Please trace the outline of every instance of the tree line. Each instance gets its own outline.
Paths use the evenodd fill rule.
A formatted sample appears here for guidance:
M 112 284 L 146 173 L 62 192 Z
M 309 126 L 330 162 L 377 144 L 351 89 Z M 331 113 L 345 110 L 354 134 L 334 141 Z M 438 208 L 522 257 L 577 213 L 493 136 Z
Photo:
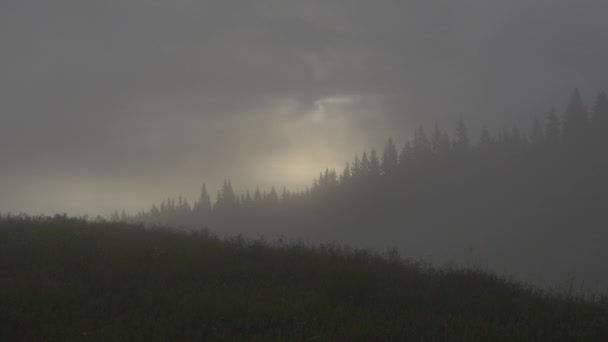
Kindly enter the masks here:
M 471 139 L 465 121 L 460 117 L 451 135 L 436 124 L 429 134 L 422 126 L 415 130 L 413 137 L 399 149 L 390 137 L 381 153 L 373 149 L 357 155 L 340 170 L 326 169 L 315 177 L 309 189 L 296 192 L 273 187 L 268 191 L 257 189 L 253 192 L 236 193 L 228 179 L 214 197 L 203 184 L 198 198 L 192 205 L 183 197 L 167 199 L 143 212 L 133 215 L 115 213 L 111 219 L 196 228 L 206 226 L 216 231 L 226 233 L 306 236 L 321 240 L 334 239 L 347 240 L 351 243 L 368 242 L 374 239 L 380 244 L 390 237 L 403 240 L 417 248 L 415 241 L 433 236 L 436 248 L 451 245 L 455 239 L 474 246 L 483 236 L 498 243 L 499 234 L 523 234 L 543 236 L 550 227 L 554 235 L 572 228 L 585 229 L 608 223 L 604 213 L 608 205 L 608 159 L 605 152 L 608 145 L 608 98 L 605 92 L 600 92 L 590 109 L 585 105 L 579 91 L 574 90 L 562 114 L 552 107 L 542 120 L 534 119 L 527 135 L 514 125 L 494 134 L 483 128 L 478 139 Z

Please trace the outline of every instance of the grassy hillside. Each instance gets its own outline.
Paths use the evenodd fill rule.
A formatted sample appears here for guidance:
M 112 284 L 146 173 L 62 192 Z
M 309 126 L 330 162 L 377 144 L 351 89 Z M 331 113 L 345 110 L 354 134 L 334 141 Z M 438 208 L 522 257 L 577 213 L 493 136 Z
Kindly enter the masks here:
M 534 290 L 482 272 L 463 270 L 434 269 L 400 261 L 394 255 L 385 257 L 365 251 L 328 246 L 310 246 L 302 244 L 269 244 L 238 239 L 224 241 L 204 233 L 188 233 L 162 229 L 148 230 L 138 226 L 100 222 L 96 223 L 62 217 L 42 219 L 17 218 L 0 220 L 0 340 L 37 340 L 43 337 L 50 339 L 133 340 L 199 339 L 216 340 L 489 340 L 497 341 L 564 340 L 608 341 L 608 302 L 604 299 L 588 302 Z

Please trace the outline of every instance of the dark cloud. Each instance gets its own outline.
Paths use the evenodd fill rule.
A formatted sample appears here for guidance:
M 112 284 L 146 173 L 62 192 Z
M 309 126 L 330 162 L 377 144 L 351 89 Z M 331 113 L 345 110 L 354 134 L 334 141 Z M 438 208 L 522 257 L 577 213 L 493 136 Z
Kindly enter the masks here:
M 516 122 L 526 126 L 534 115 L 543 115 L 551 104 L 561 105 L 573 87 L 580 87 L 586 95 L 608 87 L 605 40 L 607 3 L 599 1 L 433 1 L 244 1 L 142 0 L 89 2 L 60 0 L 51 2 L 6 0 L 0 4 L 0 144 L 1 188 L 0 209 L 32 211 L 46 210 L 105 213 L 113 207 L 139 208 L 162 196 L 181 191 L 192 197 L 199 182 L 208 181 L 214 188 L 226 177 L 232 177 L 239 188 L 288 183 L 302 188 L 321 167 L 339 165 L 363 147 L 378 146 L 390 134 L 402 140 L 416 126 L 440 121 L 449 129 L 461 113 L 474 129 L 482 124 L 495 128 Z

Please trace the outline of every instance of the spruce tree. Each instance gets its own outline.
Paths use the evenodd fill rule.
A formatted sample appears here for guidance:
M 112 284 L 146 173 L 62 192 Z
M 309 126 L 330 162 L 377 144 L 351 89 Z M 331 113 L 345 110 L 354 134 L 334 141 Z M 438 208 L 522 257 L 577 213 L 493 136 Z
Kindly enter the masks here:
M 491 142 L 491 138 L 488 129 L 484 126 L 482 129 L 479 142 L 479 150 L 484 153 L 488 152 L 490 149 Z
M 361 175 L 361 164 L 358 155 L 355 155 L 352 166 L 351 167 L 351 178 L 356 179 L 358 179 Z
M 153 221 L 153 222 L 158 219 L 159 214 L 160 216 L 160 211 L 156 205 L 152 205 L 151 209 L 150 210 L 150 215 Z
M 421 126 L 416 130 L 414 134 L 413 145 L 413 150 L 415 158 L 425 158 L 430 156 L 432 150 L 431 143 L 427 137 L 423 127 Z
M 113 222 L 119 222 L 120 220 L 120 216 L 118 212 L 118 210 L 115 210 L 111 216 L 110 217 L 110 221 Z
M 344 184 L 349 182 L 351 178 L 351 168 L 348 161 L 346 163 L 342 173 L 340 177 L 340 183 Z
M 375 149 L 372 148 L 370 152 L 370 162 L 369 171 L 371 176 L 379 176 L 381 172 L 380 163 L 379 159 L 375 150 Z
M 211 200 L 205 184 L 203 184 L 201 188 L 201 191 L 199 199 L 195 204 L 194 206 L 194 210 L 197 214 L 199 216 L 203 216 L 208 214 L 211 210 L 212 204 L 211 205 Z
M 450 141 L 449 137 L 445 131 L 441 131 L 437 122 L 436 121 L 435 125 L 431 144 L 432 152 L 437 155 L 444 155 L 449 153 L 450 147 Z
M 367 155 L 367 152 L 364 152 L 362 156 L 361 162 L 360 165 L 360 172 L 362 177 L 368 177 L 370 174 L 370 162 Z
M 571 144 L 580 144 L 584 138 L 586 127 L 587 129 L 588 117 L 587 110 L 584 104 L 578 89 L 575 89 L 570 99 L 563 117 L 563 138 L 566 143 Z
M 275 189 L 274 185 L 272 185 L 271 188 L 270 192 L 267 196 L 267 203 L 272 205 L 276 205 L 277 204 L 279 200 L 278 195 Z
M 470 146 L 470 142 L 469 140 L 467 128 L 463 119 L 461 115 L 458 121 L 456 127 L 454 141 L 453 145 L 455 151 L 459 153 L 463 153 L 469 150 Z
M 392 138 L 389 138 L 384 149 L 382 160 L 381 170 L 383 174 L 389 174 L 395 171 L 397 167 L 398 163 L 398 153 L 396 148 L 393 142 Z
M 289 201 L 291 199 L 291 195 L 289 191 L 287 189 L 285 185 L 283 188 L 281 199 L 281 200 L 285 202 Z
M 219 210 L 223 210 L 225 207 L 222 196 L 221 191 L 218 191 L 217 194 L 215 203 L 214 208 L 214 210 L 218 211 Z
M 216 206 L 219 210 L 223 210 L 232 209 L 236 207 L 236 196 L 234 192 L 230 181 L 225 180 L 223 184 L 222 188 L 217 197 Z
M 433 153 L 438 154 L 439 154 L 439 149 L 441 142 L 441 132 L 438 124 L 436 120 L 434 127 L 433 135 L 431 141 L 431 145 Z
M 411 140 L 410 142 L 409 140 L 405 142 L 403 147 L 400 152 L 399 157 L 399 164 L 400 168 L 404 169 L 410 160 L 412 153 L 413 148 L 412 145 Z
M 253 201 L 257 204 L 259 204 L 262 200 L 262 196 L 260 191 L 259 186 L 256 186 L 256 189 L 254 195 Z
M 236 196 L 233 190 L 230 179 L 229 179 L 223 189 L 223 193 L 222 196 L 228 207 L 234 207 L 236 203 Z

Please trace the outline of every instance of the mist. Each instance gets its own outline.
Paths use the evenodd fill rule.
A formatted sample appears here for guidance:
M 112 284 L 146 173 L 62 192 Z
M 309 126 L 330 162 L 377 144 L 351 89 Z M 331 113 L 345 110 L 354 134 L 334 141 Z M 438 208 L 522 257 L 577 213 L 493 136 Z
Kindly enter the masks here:
M 415 130 L 413 137 L 398 148 L 390 137 L 382 150 L 364 150 L 338 170 L 327 168 L 315 177 L 310 187 L 303 191 L 292 191 L 285 187 L 239 192 L 235 190 L 230 180 L 225 180 L 217 195 L 211 194 L 204 183 L 197 198 L 192 203 L 182 196 L 167 199 L 136 215 L 114 213 L 111 220 L 177 226 L 193 230 L 210 229 L 224 236 L 240 235 L 252 239 L 258 238 L 302 240 L 315 243 L 330 242 L 381 251 L 387 248 L 397 248 L 404 257 L 437 265 L 456 265 L 488 270 L 538 286 L 560 290 L 572 289 L 583 292 L 604 293 L 608 279 L 602 268 L 608 236 L 603 229 L 608 218 L 604 211 L 608 186 L 606 178 L 607 160 L 604 152 L 608 127 L 608 97 L 604 91 L 599 93 L 590 114 L 577 88 L 572 94 L 562 116 L 553 107 L 543 120 L 533 120 L 529 134 L 522 133 L 517 126 L 507 126 L 495 135 L 484 126 L 477 141 L 472 141 L 465 121 L 460 119 L 451 134 L 436 124 L 429 134 L 422 126 Z
M 562 286 L 572 279 L 583 287 L 602 292 L 608 285 L 602 265 L 606 243 L 606 166 L 605 93 L 608 88 L 608 48 L 605 43 L 607 3 L 596 1 L 421 1 L 352 1 L 347 5 L 338 1 L 161 1 L 145 0 L 90 2 L 61 0 L 52 2 L 7 0 L 0 5 L 0 213 L 87 215 L 196 229 L 206 227 L 221 235 L 330 241 L 379 250 L 397 246 L 403 256 L 439 264 L 450 263 L 485 268 L 544 286 Z M 359 162 L 375 148 L 378 165 L 386 161 L 385 149 L 390 136 L 396 151 L 394 170 L 379 168 L 354 180 L 345 180 L 345 162 L 350 176 L 355 156 Z M 550 139 L 551 119 L 557 117 L 558 133 Z
M 192 200 L 202 180 L 215 192 L 228 177 L 243 190 L 274 185 L 303 190 L 320 169 L 338 167 L 362 149 L 381 148 L 389 135 L 402 144 L 420 124 L 430 128 L 436 120 L 451 128 L 462 115 L 474 133 L 484 125 L 493 130 L 517 123 L 526 127 L 534 117 L 542 118 L 552 104 L 563 108 L 567 95 L 577 86 L 590 104 L 596 91 L 608 88 L 604 64 L 608 54 L 604 42 L 606 4 L 595 1 L 544 1 L 532 3 L 521 1 L 407 2 L 353 3 L 346 8 L 336 1 L 308 2 L 181 1 L 112 1 L 96 4 L 62 0 L 53 2 L 4 0 L 1 8 L 0 101 L 0 148 L 1 160 L 0 188 L 4 189 L 0 204 L 3 211 L 108 215 L 117 207 L 136 212 L 162 197 L 181 192 Z

